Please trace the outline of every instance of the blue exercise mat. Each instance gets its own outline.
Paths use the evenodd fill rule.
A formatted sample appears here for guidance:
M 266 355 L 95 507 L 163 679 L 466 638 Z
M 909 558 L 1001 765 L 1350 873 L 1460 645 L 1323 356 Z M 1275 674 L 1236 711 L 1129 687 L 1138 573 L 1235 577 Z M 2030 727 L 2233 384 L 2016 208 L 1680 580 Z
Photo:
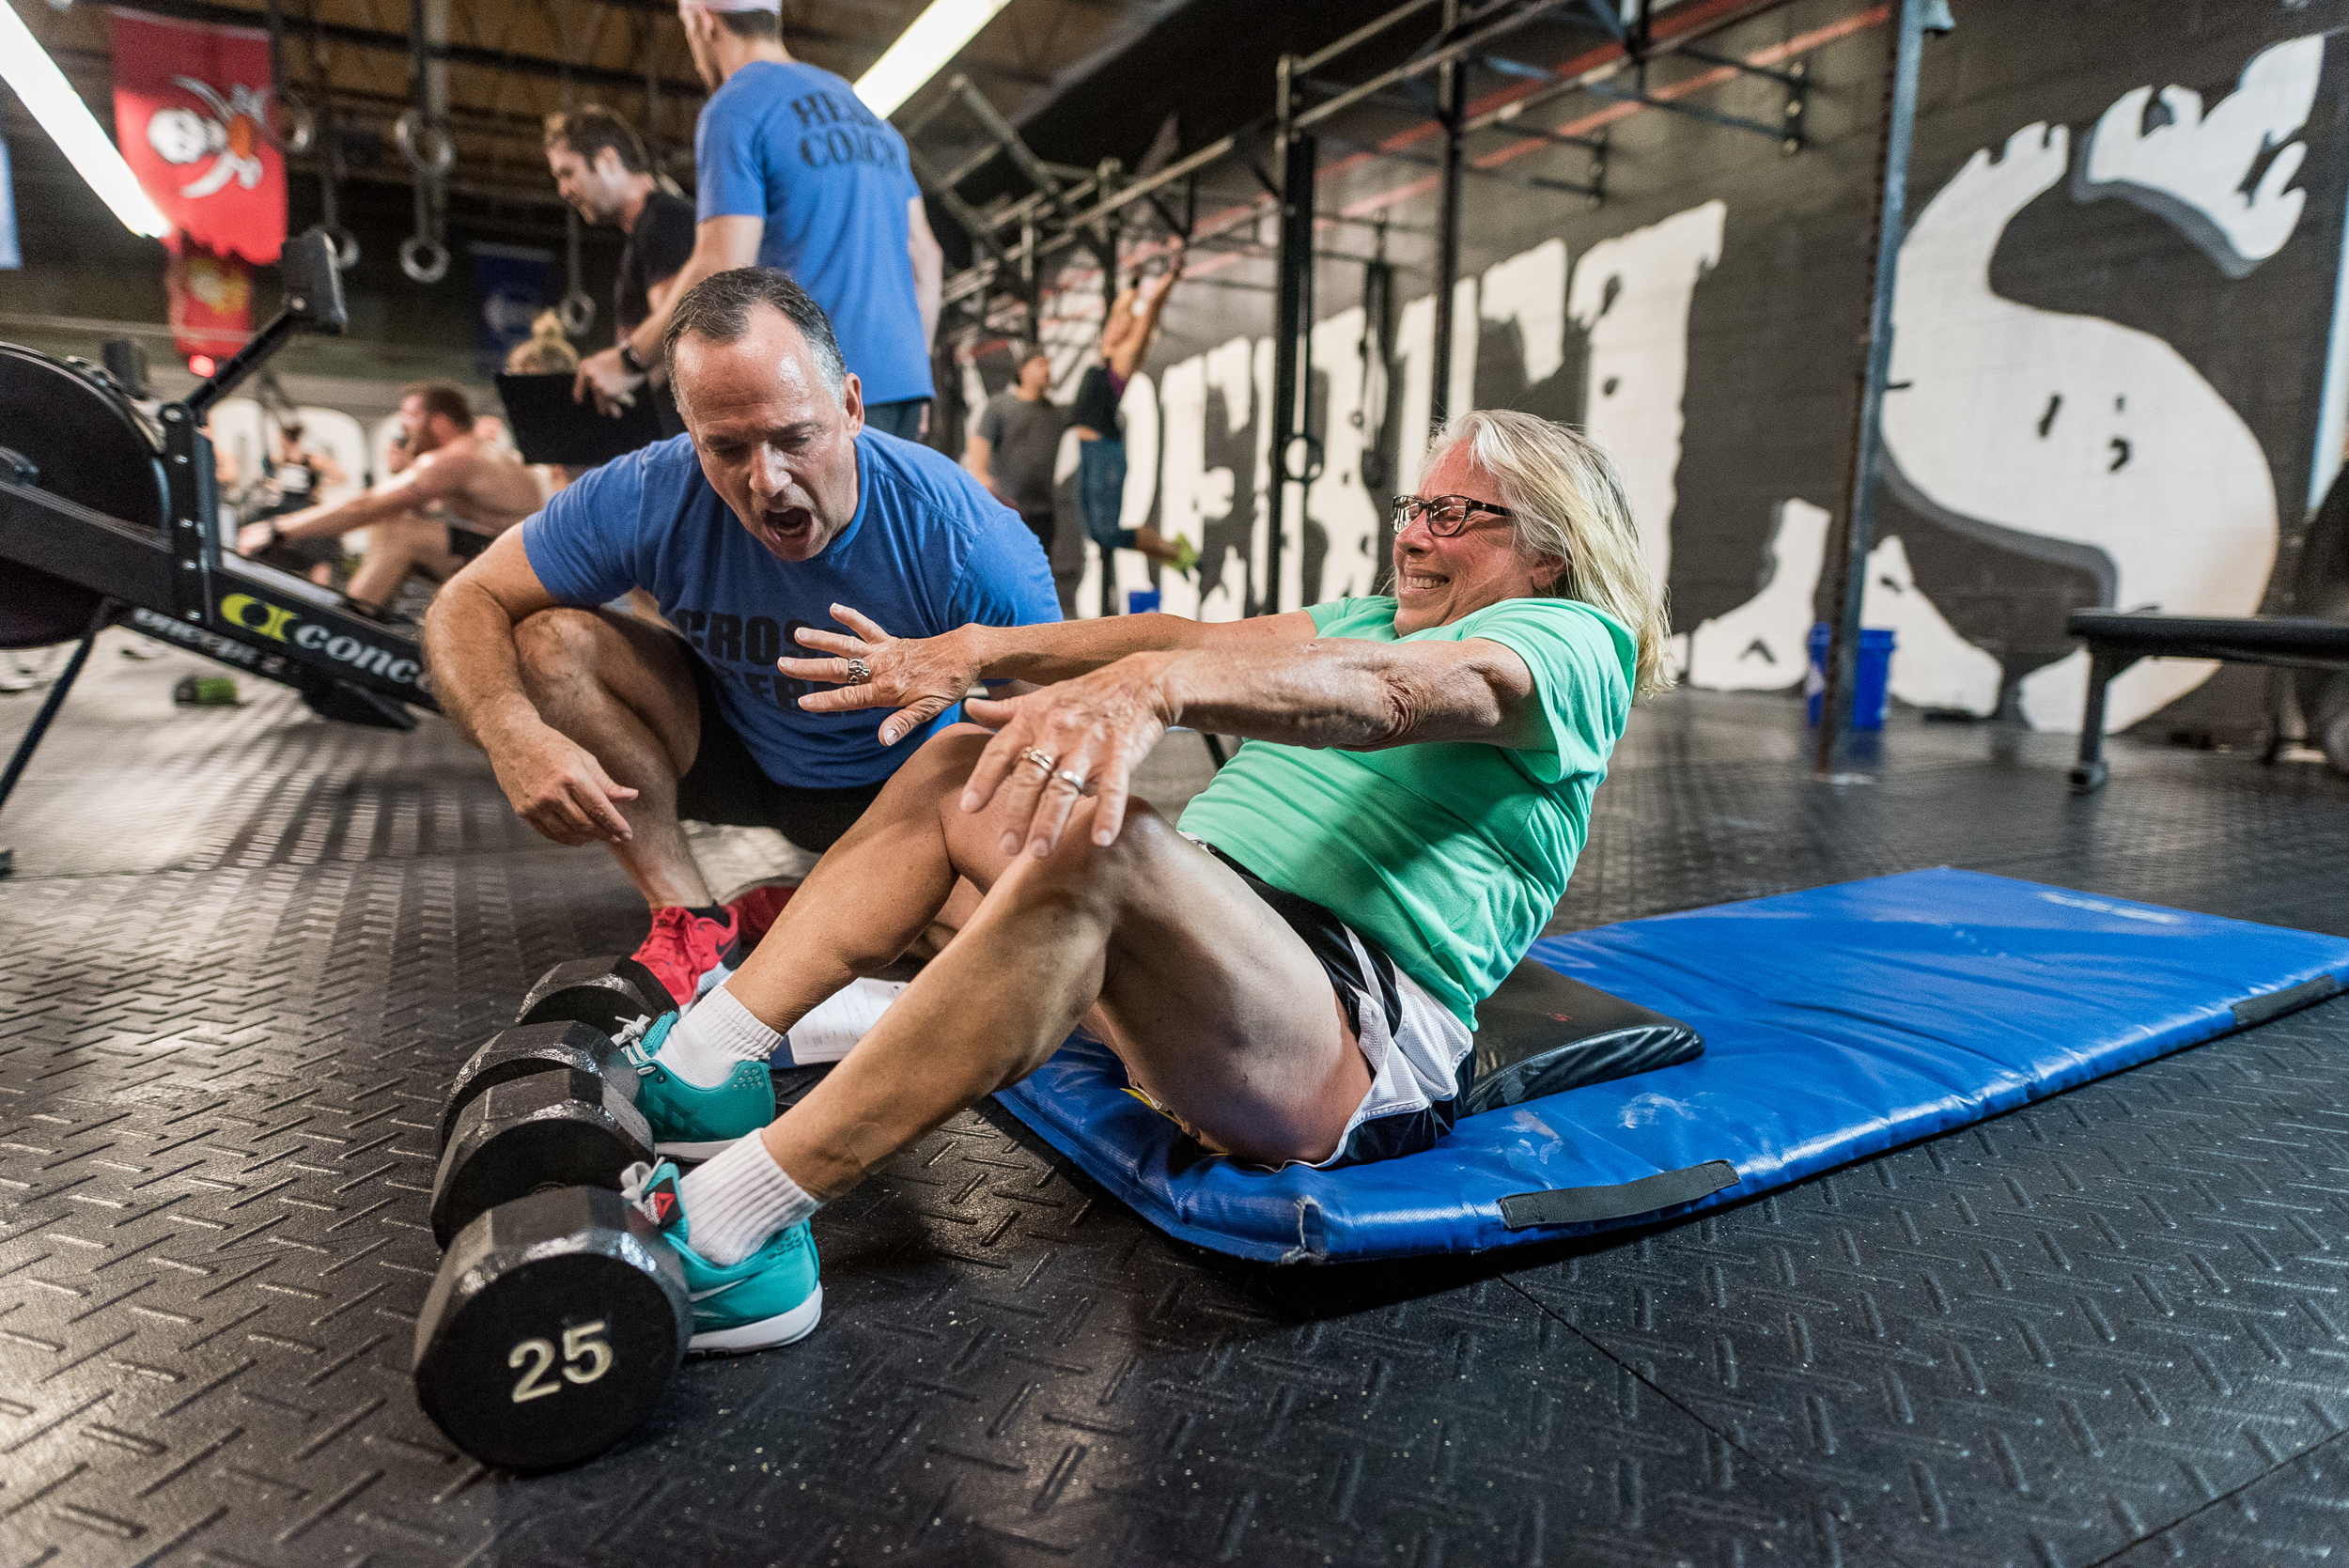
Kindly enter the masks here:
M 1080 1036 L 1001 1100 L 1015 1115 L 1163 1231 L 1218 1251 L 1270 1262 L 1332 1262 L 1482 1250 L 1575 1235 L 1740 1201 L 1868 1155 L 1951 1129 L 2324 999 L 2349 985 L 2349 941 L 1962 871 L 1938 868 L 1637 921 L 1536 942 L 1531 955 L 1558 971 L 1692 1025 L 1707 1043 L 1698 1060 L 1465 1118 L 1431 1151 L 1325 1173 L 1299 1166 L 1274 1174 L 1208 1154 L 1125 1092 L 1123 1068 L 1105 1048 Z

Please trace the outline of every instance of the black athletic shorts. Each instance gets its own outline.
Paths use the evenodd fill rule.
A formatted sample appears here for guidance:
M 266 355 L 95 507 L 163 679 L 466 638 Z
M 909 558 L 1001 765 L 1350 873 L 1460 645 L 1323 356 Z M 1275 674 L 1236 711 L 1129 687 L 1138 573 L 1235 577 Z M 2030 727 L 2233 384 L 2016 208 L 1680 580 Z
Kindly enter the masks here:
M 450 523 L 447 528 L 449 551 L 459 562 L 468 562 L 481 555 L 493 541 L 494 536 L 485 534 Z
M 677 811 L 680 817 L 717 824 L 772 828 L 801 848 L 819 855 L 843 836 L 879 794 L 886 782 L 835 788 L 809 788 L 780 784 L 769 779 L 722 712 L 714 679 L 701 660 L 682 646 L 678 650 L 693 674 L 700 716 L 700 740 L 695 761 L 678 785 Z

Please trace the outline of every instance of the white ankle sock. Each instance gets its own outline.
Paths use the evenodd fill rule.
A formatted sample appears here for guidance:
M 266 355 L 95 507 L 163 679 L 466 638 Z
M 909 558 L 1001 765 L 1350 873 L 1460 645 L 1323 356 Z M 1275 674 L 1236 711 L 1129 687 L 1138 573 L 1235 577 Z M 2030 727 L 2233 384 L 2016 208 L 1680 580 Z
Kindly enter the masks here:
M 758 1134 L 749 1134 L 724 1148 L 719 1155 L 684 1175 L 678 1192 L 690 1226 L 690 1247 L 710 1264 L 723 1267 L 742 1261 L 777 1233 L 807 1219 L 820 1206 L 771 1157 Z
M 712 1090 L 723 1084 L 741 1062 L 764 1063 L 784 1037 L 762 1023 L 722 985 L 698 1001 L 671 1030 L 659 1053 L 660 1063 L 694 1087 Z

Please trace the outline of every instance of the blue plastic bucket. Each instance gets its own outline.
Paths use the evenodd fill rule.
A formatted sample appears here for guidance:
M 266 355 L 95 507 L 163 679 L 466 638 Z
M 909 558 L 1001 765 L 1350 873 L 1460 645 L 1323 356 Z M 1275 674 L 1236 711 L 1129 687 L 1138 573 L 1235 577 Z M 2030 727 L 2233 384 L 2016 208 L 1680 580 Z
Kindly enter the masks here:
M 1160 590 L 1156 589 L 1136 589 L 1128 591 L 1128 614 L 1136 614 L 1159 611 L 1161 599 Z
M 1854 730 L 1881 729 L 1888 703 L 1889 666 L 1896 637 L 1890 629 L 1862 629 L 1860 636 L 1849 723 Z M 1808 638 L 1810 669 L 1806 683 L 1808 722 L 1815 727 L 1819 721 L 1825 677 L 1824 670 L 1831 631 L 1826 623 L 1815 623 Z

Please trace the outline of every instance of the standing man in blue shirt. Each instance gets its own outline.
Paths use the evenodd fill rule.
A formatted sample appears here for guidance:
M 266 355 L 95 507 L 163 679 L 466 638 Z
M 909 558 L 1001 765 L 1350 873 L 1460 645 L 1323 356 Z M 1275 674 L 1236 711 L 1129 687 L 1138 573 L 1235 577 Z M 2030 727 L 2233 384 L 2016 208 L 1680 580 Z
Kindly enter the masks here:
M 668 377 L 689 432 L 607 463 L 568 488 L 446 584 L 428 617 L 424 643 L 437 697 L 457 730 L 484 751 L 517 813 L 560 845 L 604 844 L 653 908 L 653 929 L 636 955 L 684 1001 L 774 915 L 774 899 L 718 905 L 692 857 L 678 818 L 777 829 L 801 847 L 821 852 L 846 832 L 923 737 L 956 720 L 960 707 L 927 705 L 886 717 L 803 710 L 799 699 L 817 688 L 777 673 L 803 628 L 930 638 L 968 623 L 1008 627 L 1060 619 L 1049 566 L 1033 532 L 947 457 L 869 427 L 858 375 L 847 368 L 825 315 L 792 279 L 771 269 L 741 269 L 707 278 L 676 303 L 665 348 Z M 652 592 L 669 627 L 597 607 L 639 583 Z
M 781 39 L 779 0 L 680 0 L 680 17 L 699 73 L 712 94 L 699 116 L 695 136 L 698 224 L 694 250 L 677 276 L 675 298 L 715 272 L 756 264 L 788 272 L 825 311 L 847 363 L 864 387 L 866 424 L 912 441 L 926 434 L 933 384 L 928 349 L 940 312 L 943 255 L 929 227 L 901 134 L 865 107 L 844 78 L 793 59 Z M 575 393 L 592 393 L 607 411 L 641 387 L 662 342 L 669 312 L 657 307 L 614 347 L 583 361 Z

